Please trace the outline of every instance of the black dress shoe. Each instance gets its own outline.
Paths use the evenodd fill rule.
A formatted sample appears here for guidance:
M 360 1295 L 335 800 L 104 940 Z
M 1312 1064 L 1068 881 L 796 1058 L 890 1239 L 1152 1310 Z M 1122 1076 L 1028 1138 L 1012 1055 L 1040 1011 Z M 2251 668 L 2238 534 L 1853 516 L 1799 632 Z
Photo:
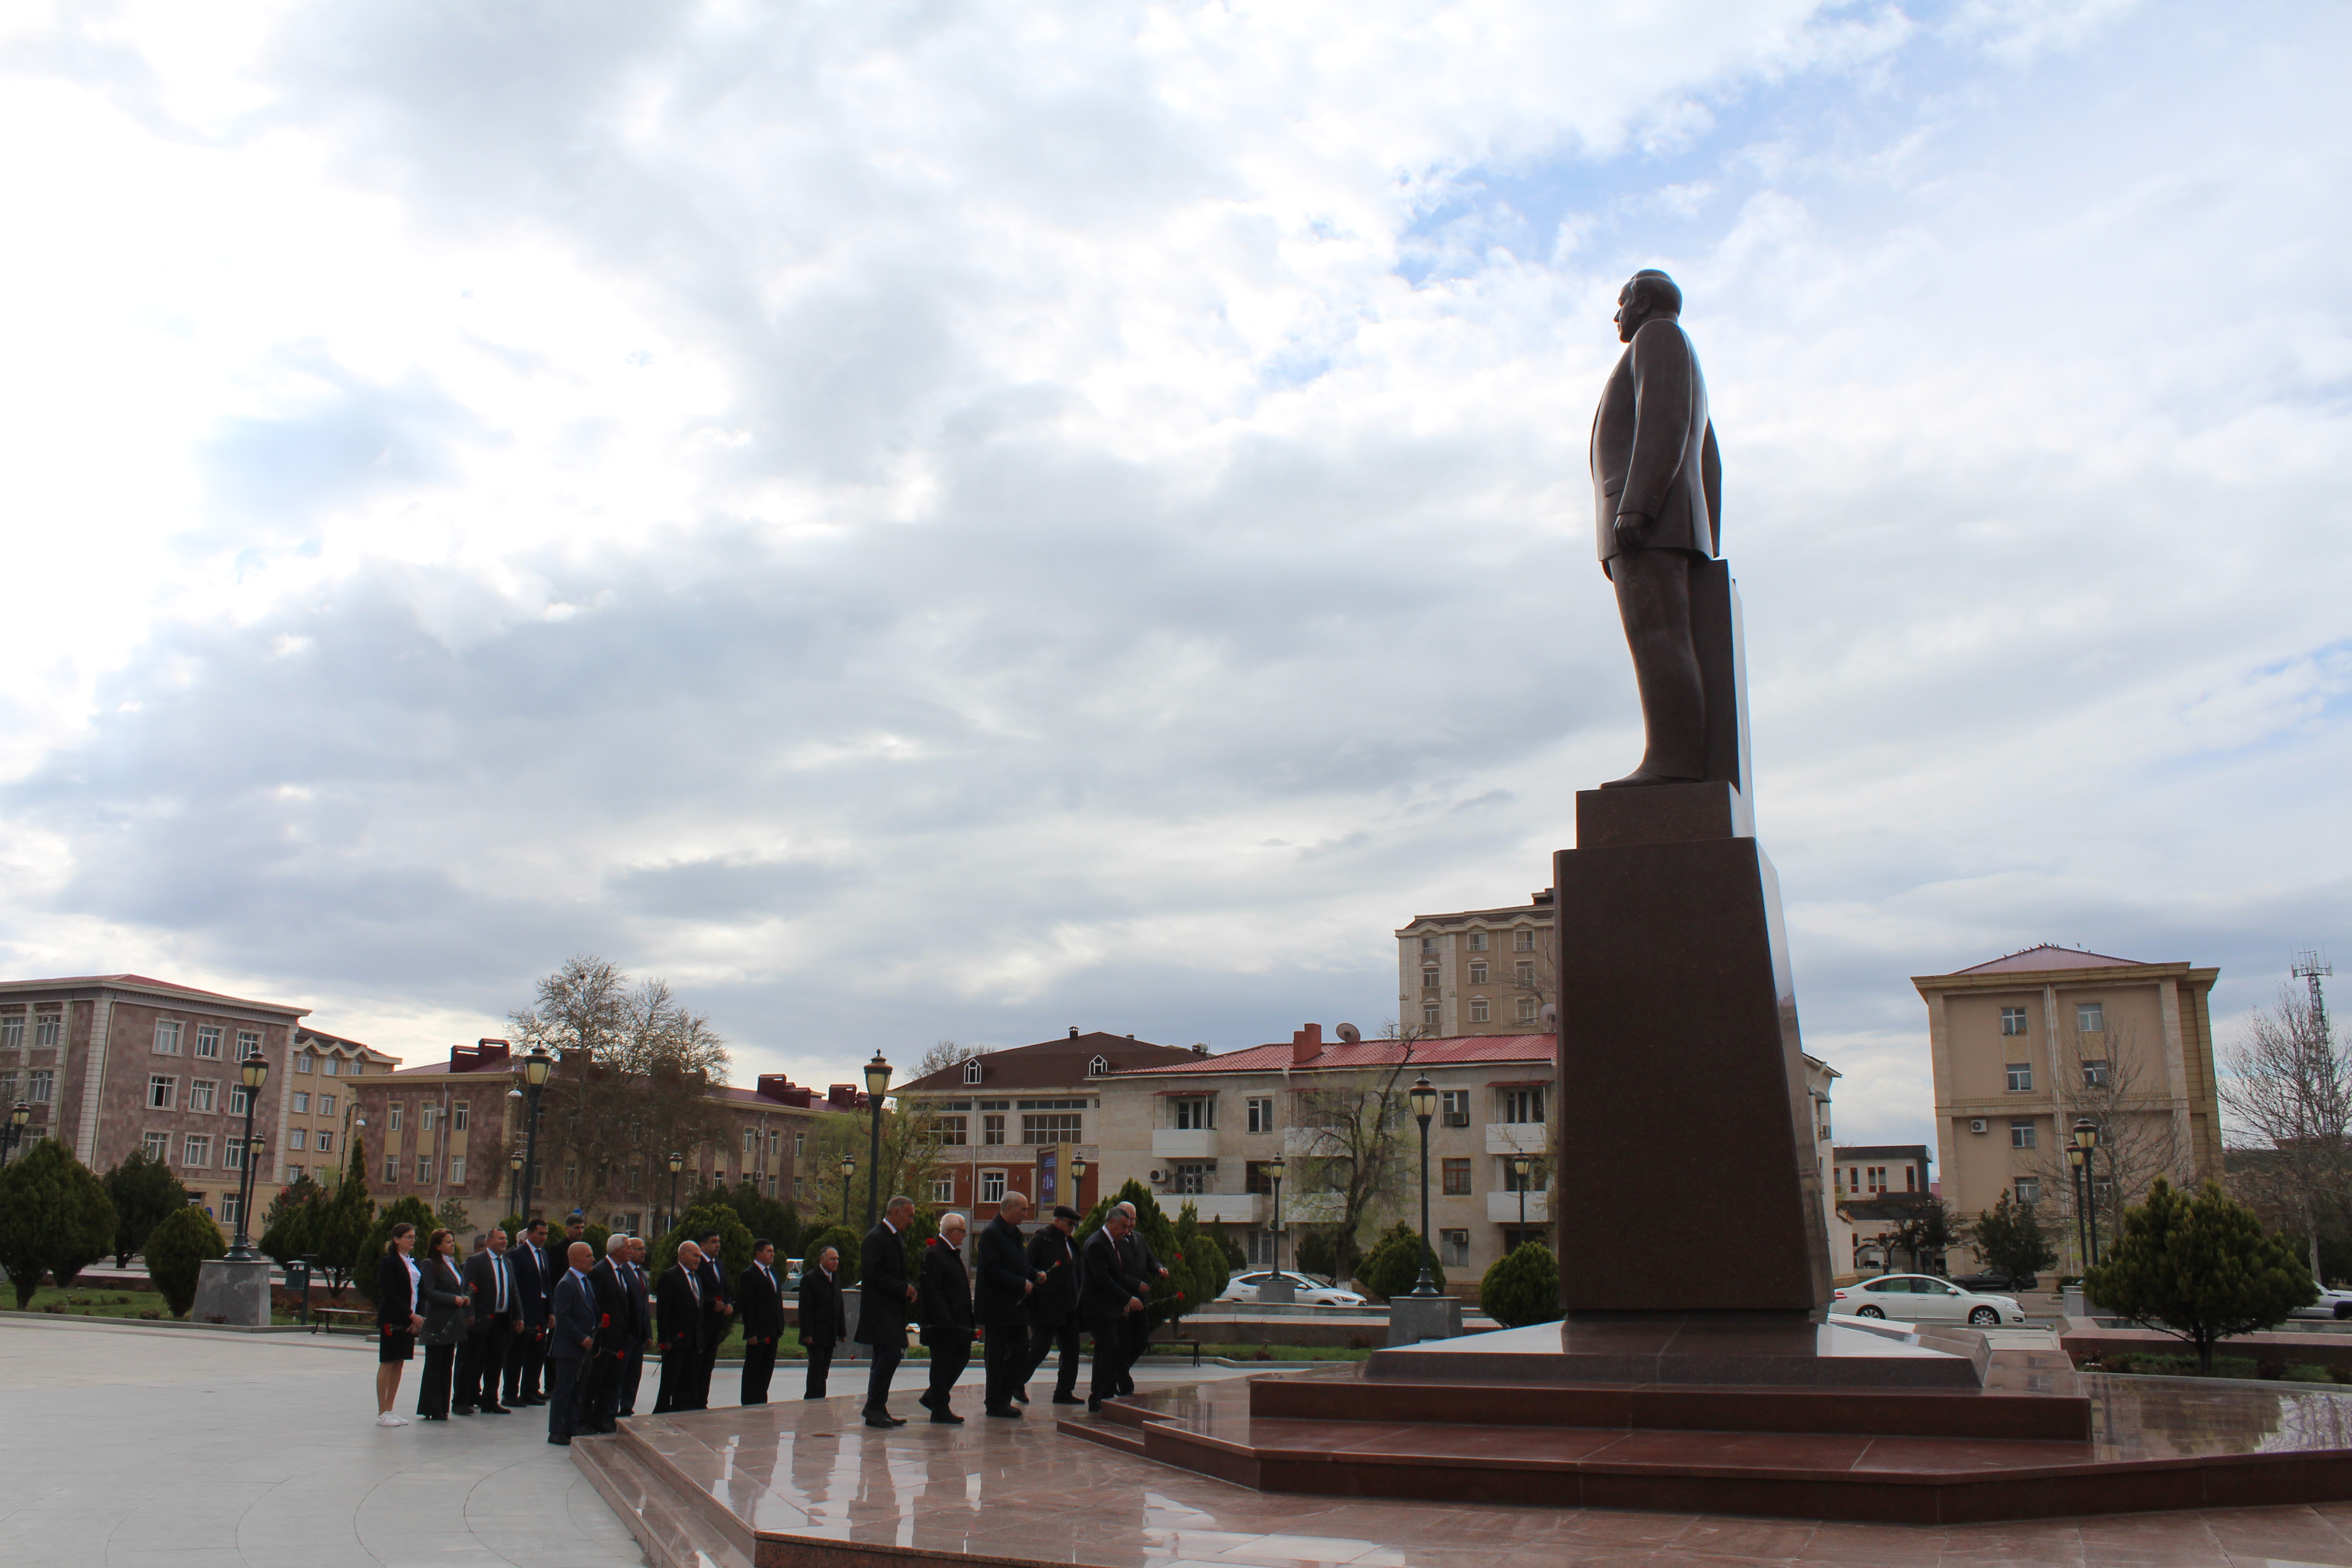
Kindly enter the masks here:
M 486 1414 L 502 1415 L 511 1413 L 511 1408 L 508 1406 L 496 1405 L 487 1405 L 479 1407 L 479 1413 Z
M 865 1418 L 865 1425 L 869 1427 L 887 1430 L 904 1425 L 903 1421 L 889 1417 L 877 1417 L 869 1415 Z
M 1102 1400 L 1090 1397 L 1086 1402 L 1087 1408 L 1091 1413 L 1098 1413 L 1102 1405 Z
M 946 1410 L 938 1410 L 929 1418 L 932 1424 L 940 1424 L 960 1425 L 964 1424 L 965 1418 Z
M 1015 1392 L 1013 1396 L 1013 1402 L 1019 1405 L 1025 1405 L 1030 1403 L 1029 1397 L 1025 1392 Z
M 452 1408 L 451 1414 L 463 1416 L 472 1416 L 477 1413 L 475 1407 L 459 1405 Z
M 1058 1405 L 1076 1405 L 1087 1403 L 1076 1395 L 1057 1393 L 1052 1398 L 1052 1404 Z
M 985 1415 L 993 1418 L 1023 1419 L 1022 1411 L 1013 1406 L 1006 1406 L 986 1409 Z
M 568 1436 L 556 1436 L 551 1435 L 547 1440 L 550 1444 L 562 1446 L 569 1446 L 572 1439 Z

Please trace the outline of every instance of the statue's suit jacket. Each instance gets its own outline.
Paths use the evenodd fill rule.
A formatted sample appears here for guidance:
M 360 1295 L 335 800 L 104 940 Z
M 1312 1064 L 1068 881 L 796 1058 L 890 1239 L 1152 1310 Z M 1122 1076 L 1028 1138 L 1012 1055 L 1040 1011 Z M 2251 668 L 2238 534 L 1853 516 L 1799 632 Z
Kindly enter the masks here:
M 1599 555 L 1604 568 L 1621 551 L 1613 522 L 1620 513 L 1641 513 L 1651 520 L 1639 534 L 1643 548 L 1676 548 L 1712 557 L 1719 552 L 1720 464 L 1704 382 L 1690 340 L 1673 318 L 1654 318 L 1641 327 L 1609 376 L 1596 416 L 1591 444 L 1591 469 L 1595 490 Z

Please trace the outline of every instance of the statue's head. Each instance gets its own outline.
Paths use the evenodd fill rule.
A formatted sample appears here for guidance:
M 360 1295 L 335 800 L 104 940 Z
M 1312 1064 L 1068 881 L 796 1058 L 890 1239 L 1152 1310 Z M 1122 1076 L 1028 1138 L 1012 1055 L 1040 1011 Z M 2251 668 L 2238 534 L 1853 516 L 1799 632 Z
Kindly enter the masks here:
M 1630 342 L 1642 325 L 1655 318 L 1677 319 L 1682 306 L 1681 291 L 1667 274 L 1658 268 L 1637 271 L 1621 289 L 1615 319 L 1621 342 Z

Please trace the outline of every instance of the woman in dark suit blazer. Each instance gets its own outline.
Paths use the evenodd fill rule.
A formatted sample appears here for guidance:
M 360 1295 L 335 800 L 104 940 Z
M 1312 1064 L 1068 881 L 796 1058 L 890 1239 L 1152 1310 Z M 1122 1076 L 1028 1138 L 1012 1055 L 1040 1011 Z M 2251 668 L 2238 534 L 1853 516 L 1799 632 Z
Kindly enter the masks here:
M 392 1413 L 404 1365 L 413 1356 L 416 1333 L 425 1322 L 417 1311 L 417 1266 L 409 1258 L 416 1242 L 414 1226 L 404 1222 L 394 1226 L 377 1271 L 376 1292 L 380 1349 L 377 1390 L 379 1406 L 378 1426 L 397 1426 L 409 1424 Z
M 425 1420 L 446 1420 L 449 1415 L 455 1357 L 467 1333 L 468 1292 L 455 1259 L 456 1236 L 445 1227 L 431 1232 L 419 1270 L 418 1292 L 423 1318 L 422 1334 L 426 1347 L 425 1368 L 421 1382 L 418 1415 Z

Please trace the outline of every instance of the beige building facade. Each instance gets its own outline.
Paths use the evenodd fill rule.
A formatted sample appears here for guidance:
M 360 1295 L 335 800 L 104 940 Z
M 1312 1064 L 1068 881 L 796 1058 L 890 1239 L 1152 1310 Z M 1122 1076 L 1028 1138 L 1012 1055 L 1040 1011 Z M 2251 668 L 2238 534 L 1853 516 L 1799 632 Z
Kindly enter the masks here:
M 2178 1184 L 2220 1177 L 2222 1158 L 2209 998 L 2219 971 L 2181 963 L 2148 963 L 2045 944 L 1948 974 L 1913 977 L 1927 1006 L 1942 1195 L 1963 1222 L 1990 1208 L 2003 1191 L 2032 1202 L 2051 1220 L 2063 1270 L 2080 1267 L 2073 1227 L 2076 1210 L 2065 1150 L 2078 1119 L 2099 1125 L 2104 1152 L 2097 1201 L 2105 1215 L 2117 1182 L 2128 1204 L 2160 1173 Z
M 1540 1029 L 1541 1007 L 1556 999 L 1555 920 L 1550 889 L 1537 892 L 1528 905 L 1418 916 L 1395 932 L 1399 946 L 1399 1033 L 1447 1037 L 1519 1035 Z
M 360 1112 L 360 1080 L 385 1076 L 398 1068 L 401 1059 L 356 1041 L 304 1027 L 297 1029 L 285 1092 L 285 1127 L 280 1141 L 278 1185 L 289 1185 L 306 1176 L 331 1188 L 340 1180 L 356 1131 L 364 1127 Z

